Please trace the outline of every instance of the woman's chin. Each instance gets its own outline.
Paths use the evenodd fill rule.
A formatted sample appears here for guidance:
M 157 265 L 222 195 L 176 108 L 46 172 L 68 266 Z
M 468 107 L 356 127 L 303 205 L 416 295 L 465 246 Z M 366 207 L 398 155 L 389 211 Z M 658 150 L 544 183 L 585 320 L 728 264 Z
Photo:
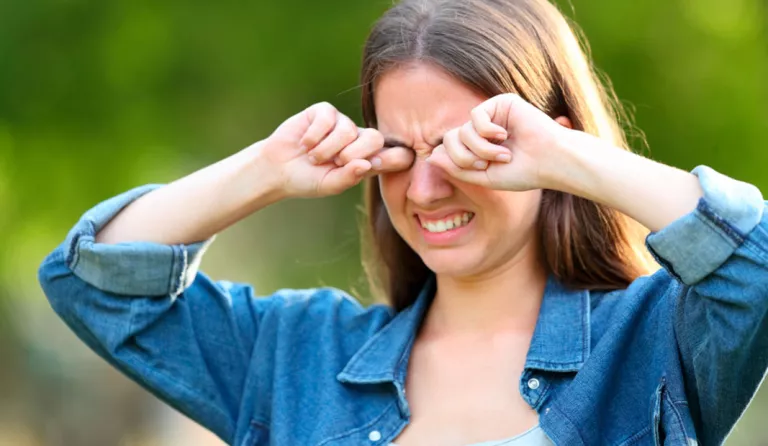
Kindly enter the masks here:
M 454 250 L 445 250 L 441 252 L 432 252 L 420 253 L 421 258 L 425 265 L 433 272 L 438 275 L 444 275 L 458 277 L 473 275 L 478 273 L 481 269 L 482 259 L 474 256 L 468 253 L 461 253 Z

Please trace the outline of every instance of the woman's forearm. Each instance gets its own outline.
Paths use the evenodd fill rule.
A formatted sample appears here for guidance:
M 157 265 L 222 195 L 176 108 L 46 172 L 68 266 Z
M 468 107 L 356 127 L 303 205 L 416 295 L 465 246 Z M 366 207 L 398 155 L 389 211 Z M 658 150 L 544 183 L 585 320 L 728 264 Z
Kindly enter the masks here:
M 281 199 L 279 184 L 274 172 L 263 161 L 259 155 L 261 143 L 257 143 L 225 159 L 151 192 L 135 201 L 123 210 L 97 234 L 96 242 L 110 244 L 137 241 L 143 241 L 167 244 L 187 244 L 205 240 L 254 212 Z
M 613 146 L 605 141 L 585 133 L 573 132 L 559 150 L 557 176 L 554 182 L 557 189 L 607 205 L 629 216 L 653 231 L 658 231 L 694 209 L 703 193 L 696 177 L 691 173 L 665 165 Z

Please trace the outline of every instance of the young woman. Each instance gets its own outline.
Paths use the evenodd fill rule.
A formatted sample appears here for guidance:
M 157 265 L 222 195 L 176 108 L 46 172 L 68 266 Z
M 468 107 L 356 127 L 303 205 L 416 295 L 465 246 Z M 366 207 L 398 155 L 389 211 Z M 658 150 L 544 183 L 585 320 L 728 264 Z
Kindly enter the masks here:
M 379 20 L 366 43 L 362 72 L 364 130 L 328 104 L 316 104 L 285 121 L 271 136 L 217 163 L 163 187 L 141 187 L 111 199 L 88 211 L 40 268 L 40 281 L 54 309 L 92 349 L 151 392 L 233 445 L 582 445 L 721 444 L 757 390 L 768 365 L 768 214 L 759 190 L 702 166 L 688 173 L 628 152 L 606 89 L 601 87 L 563 16 L 545 0 L 404 0 Z M 374 259 L 366 265 L 373 285 L 383 290 L 390 303 L 364 308 L 338 289 L 282 290 L 270 296 L 256 296 L 248 285 L 211 281 L 197 266 L 213 234 L 278 200 L 336 194 L 364 180 Z M 652 274 L 648 251 L 662 267 Z

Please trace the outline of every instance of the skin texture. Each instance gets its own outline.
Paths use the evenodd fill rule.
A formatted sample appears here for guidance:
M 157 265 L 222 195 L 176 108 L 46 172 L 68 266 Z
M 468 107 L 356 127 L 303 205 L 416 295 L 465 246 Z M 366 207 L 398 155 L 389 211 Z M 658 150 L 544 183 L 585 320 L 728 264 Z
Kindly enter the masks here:
M 339 193 L 359 183 L 365 175 L 379 175 L 386 207 L 397 231 L 437 275 L 437 293 L 414 344 L 405 385 L 413 418 L 396 441 L 401 446 L 428 444 L 461 445 L 513 436 L 535 425 L 539 416 L 521 399 L 518 385 L 543 295 L 546 275 L 539 255 L 534 224 L 543 187 L 579 195 L 620 210 L 655 232 L 694 209 L 702 193 L 696 178 L 689 173 L 640 157 L 585 133 L 572 130 L 566 117 L 553 120 L 512 93 L 485 99 L 434 66 L 416 64 L 385 73 L 376 86 L 375 101 L 379 129 L 360 129 L 328 103 L 316 104 L 286 120 L 271 136 L 221 161 L 153 191 L 128 206 L 97 235 L 97 243 L 117 243 L 141 240 L 167 244 L 190 243 L 204 240 L 273 202 L 294 197 L 319 197 Z M 424 233 L 416 218 L 439 218 L 450 212 L 470 211 L 476 215 L 466 229 L 438 237 Z M 385 147 L 384 140 L 399 140 L 392 148 Z
M 387 146 L 407 147 L 416 154 L 410 169 L 379 175 L 382 196 L 395 229 L 437 276 L 437 293 L 412 349 L 406 385 L 413 418 L 396 440 L 402 446 L 425 444 L 459 445 L 504 438 L 523 432 L 536 424 L 539 416 L 521 399 L 518 386 L 543 295 L 546 275 L 539 253 L 539 237 L 536 227 L 542 187 L 581 195 L 618 208 L 653 229 L 660 228 L 693 209 L 701 193 L 693 175 L 651 161 L 609 145 L 589 135 L 571 130 L 571 122 L 563 116 L 553 120 L 514 94 L 485 98 L 435 66 L 415 64 L 385 73 L 375 88 L 376 117 Z M 434 237 L 422 228 L 421 221 L 457 213 L 474 212 L 474 220 L 454 236 Z M 644 174 L 661 180 L 656 191 L 641 180 Z M 676 184 L 681 195 L 669 200 L 668 185 Z M 650 201 L 636 205 L 629 197 L 643 195 Z
M 517 386 L 537 317 L 546 277 L 540 257 L 536 224 L 541 196 L 541 189 L 521 191 L 496 190 L 460 180 L 448 170 L 427 160 L 434 151 L 445 151 L 447 145 L 460 154 L 456 157 L 473 172 L 485 177 L 486 171 L 473 166 L 480 159 L 459 151 L 461 127 L 470 119 L 472 111 L 488 99 L 470 89 L 439 69 L 426 65 L 414 65 L 385 74 L 377 85 L 375 97 L 377 120 L 388 146 L 406 147 L 415 152 L 415 160 L 409 169 L 379 176 L 383 198 L 394 228 L 438 277 L 438 291 L 412 351 L 406 385 L 413 419 L 397 439 L 398 445 L 437 444 L 461 444 L 502 438 L 522 432 L 536 424 L 538 416 L 521 398 Z M 422 229 L 421 221 L 470 211 L 476 216 L 458 236 L 436 241 Z M 486 147 L 488 157 L 508 156 L 499 165 L 511 159 L 511 152 L 503 147 Z M 510 288 L 519 291 L 510 297 Z
M 427 65 L 396 70 L 385 75 L 377 85 L 375 100 L 379 129 L 390 145 L 397 141 L 416 153 L 415 161 L 409 169 L 379 176 L 383 198 L 394 227 L 405 241 L 416 251 L 430 269 L 436 273 L 472 279 L 476 276 L 487 276 L 520 261 L 535 261 L 537 250 L 535 228 L 542 191 L 538 189 L 521 192 L 494 190 L 459 180 L 440 167 L 427 162 L 427 158 L 443 139 L 445 133 L 464 124 L 470 116 L 470 111 L 488 99 L 467 88 L 447 74 Z M 440 245 L 430 244 L 419 221 L 472 211 L 476 215 L 461 236 Z M 497 150 L 504 154 L 508 150 Z

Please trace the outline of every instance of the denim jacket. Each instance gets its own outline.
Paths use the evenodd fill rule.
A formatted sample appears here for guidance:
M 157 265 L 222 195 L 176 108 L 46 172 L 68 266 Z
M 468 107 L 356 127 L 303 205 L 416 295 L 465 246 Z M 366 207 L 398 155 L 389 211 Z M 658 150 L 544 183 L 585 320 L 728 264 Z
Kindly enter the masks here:
M 405 386 L 408 361 L 415 334 L 435 294 L 434 280 L 428 281 L 414 304 L 400 312 L 380 303 L 365 307 L 338 289 L 283 290 L 261 297 L 248 285 L 212 280 L 197 269 L 207 243 L 171 246 L 140 242 L 109 245 L 94 243 L 95 234 L 121 209 L 156 186 L 145 186 L 107 200 L 84 214 L 63 243 L 42 262 L 38 277 L 54 310 L 97 354 L 164 401 L 235 446 L 268 445 L 387 445 L 409 423 L 410 411 Z M 754 395 L 768 367 L 768 213 L 759 189 L 700 166 L 694 170 L 705 193 L 696 209 L 647 238 L 646 245 L 664 269 L 635 280 L 627 289 L 608 291 L 569 289 L 550 276 L 518 389 L 523 398 L 538 413 L 542 428 L 556 445 L 712 445 L 722 443 Z

